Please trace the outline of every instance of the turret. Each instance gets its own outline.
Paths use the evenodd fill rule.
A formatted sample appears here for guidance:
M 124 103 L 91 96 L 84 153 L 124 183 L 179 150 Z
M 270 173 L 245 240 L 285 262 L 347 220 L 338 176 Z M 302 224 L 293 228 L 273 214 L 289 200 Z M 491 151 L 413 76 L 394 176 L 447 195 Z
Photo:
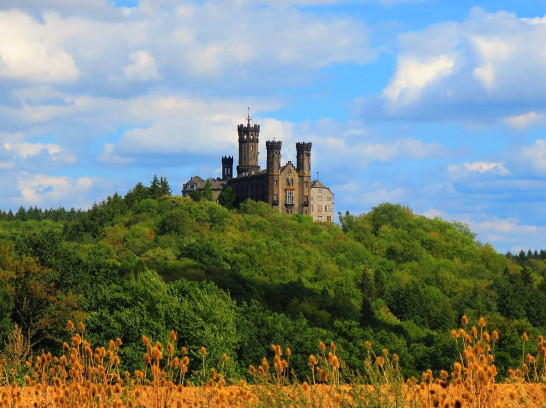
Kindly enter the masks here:
M 247 174 L 251 174 L 260 170 L 258 163 L 258 149 L 260 126 L 256 124 L 252 125 L 250 123 L 251 119 L 248 114 L 246 125 L 242 124 L 238 124 L 239 160 L 239 164 L 237 167 L 237 177 Z
M 308 142 L 302 142 L 296 143 L 297 157 L 297 171 L 300 176 L 310 176 L 311 172 L 311 165 L 310 160 L 312 143 Z
M 281 151 L 282 141 L 266 141 L 267 159 L 267 173 L 272 173 L 279 174 L 280 170 L 280 165 Z
M 222 156 L 222 180 L 228 180 L 232 178 L 233 176 L 233 157 L 231 156 Z

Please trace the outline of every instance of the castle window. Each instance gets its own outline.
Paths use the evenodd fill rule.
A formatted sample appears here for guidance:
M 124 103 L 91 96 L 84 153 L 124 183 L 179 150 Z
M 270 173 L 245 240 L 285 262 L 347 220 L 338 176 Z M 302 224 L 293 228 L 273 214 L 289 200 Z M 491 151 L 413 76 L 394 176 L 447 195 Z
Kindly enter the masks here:
M 292 190 L 285 190 L 285 204 L 294 204 L 294 191 Z
M 326 205 L 325 207 L 325 211 L 327 212 L 332 211 L 332 209 L 330 205 Z
M 253 151 L 253 145 L 250 145 L 250 150 Z
M 318 208 L 318 212 L 322 212 L 322 205 L 319 205 Z
M 327 201 L 331 201 L 332 200 L 332 196 L 328 195 L 327 197 Z
M 320 194 L 322 193 L 322 189 L 319 188 L 318 191 L 319 195 Z
M 305 188 L 308 188 L 309 186 L 309 184 L 306 180 L 305 184 Z
M 312 212 L 314 207 L 313 208 L 313 204 L 311 204 L 310 207 L 311 212 Z
M 274 183 L 275 186 L 278 186 L 278 180 L 275 180 Z
M 322 201 L 322 196 L 318 196 L 317 199 L 318 201 Z
M 322 218 L 323 220 L 322 216 L 318 216 L 318 221 L 321 222 L 322 222 Z
M 327 221 L 329 222 L 333 221 L 332 220 L 331 216 L 327 216 Z

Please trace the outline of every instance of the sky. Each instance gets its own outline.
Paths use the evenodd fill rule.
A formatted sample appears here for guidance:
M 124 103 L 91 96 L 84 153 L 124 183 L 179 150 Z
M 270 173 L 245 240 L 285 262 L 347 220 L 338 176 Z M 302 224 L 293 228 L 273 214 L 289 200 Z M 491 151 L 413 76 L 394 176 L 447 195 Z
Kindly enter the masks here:
M 546 248 L 546 0 L 447 1 L 431 0 L 76 0 L 0 0 L 0 209 L 39 208 L 86 208 L 116 192 L 123 195 L 139 181 L 147 185 L 156 174 L 167 178 L 175 194 L 180 194 L 184 182 L 194 175 L 220 177 L 222 155 L 237 156 L 237 124 L 244 123 L 249 105 L 253 123 L 260 124 L 260 165 L 265 168 L 265 140 L 283 140 L 282 163 L 295 160 L 295 142 L 312 141 L 312 173 L 335 193 L 335 211 L 364 214 L 383 202 L 400 203 L 425 216 L 467 223 L 482 244 L 489 243 L 500 252 Z

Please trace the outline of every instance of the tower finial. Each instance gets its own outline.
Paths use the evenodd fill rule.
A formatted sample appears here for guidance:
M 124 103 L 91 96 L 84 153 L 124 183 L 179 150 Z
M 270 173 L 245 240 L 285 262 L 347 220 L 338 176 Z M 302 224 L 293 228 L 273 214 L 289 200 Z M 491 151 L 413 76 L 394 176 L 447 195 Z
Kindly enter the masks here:
M 250 128 L 250 123 L 251 119 L 250 114 L 250 106 L 248 106 L 247 124 Z

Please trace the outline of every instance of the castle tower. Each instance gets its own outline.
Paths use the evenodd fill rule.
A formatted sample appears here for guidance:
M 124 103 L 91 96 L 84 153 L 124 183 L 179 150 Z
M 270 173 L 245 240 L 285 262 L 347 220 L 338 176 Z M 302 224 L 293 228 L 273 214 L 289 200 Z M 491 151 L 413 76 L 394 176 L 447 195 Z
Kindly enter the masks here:
M 267 157 L 268 190 L 268 203 L 273 206 L 277 206 L 279 203 L 279 194 L 280 162 L 282 141 L 266 141 Z
M 231 156 L 222 156 L 222 180 L 228 180 L 232 178 L 233 176 L 233 157 Z
M 238 125 L 239 158 L 239 164 L 237 167 L 237 176 L 249 175 L 260 170 L 258 163 L 258 149 L 260 126 L 256 124 L 252 125 L 250 123 L 251 119 L 248 113 L 247 125 L 241 124 Z
M 298 209 L 300 214 L 308 214 L 311 179 L 311 151 L 312 143 L 296 143 L 297 157 L 297 169 L 299 181 L 298 185 L 299 189 L 299 198 Z

